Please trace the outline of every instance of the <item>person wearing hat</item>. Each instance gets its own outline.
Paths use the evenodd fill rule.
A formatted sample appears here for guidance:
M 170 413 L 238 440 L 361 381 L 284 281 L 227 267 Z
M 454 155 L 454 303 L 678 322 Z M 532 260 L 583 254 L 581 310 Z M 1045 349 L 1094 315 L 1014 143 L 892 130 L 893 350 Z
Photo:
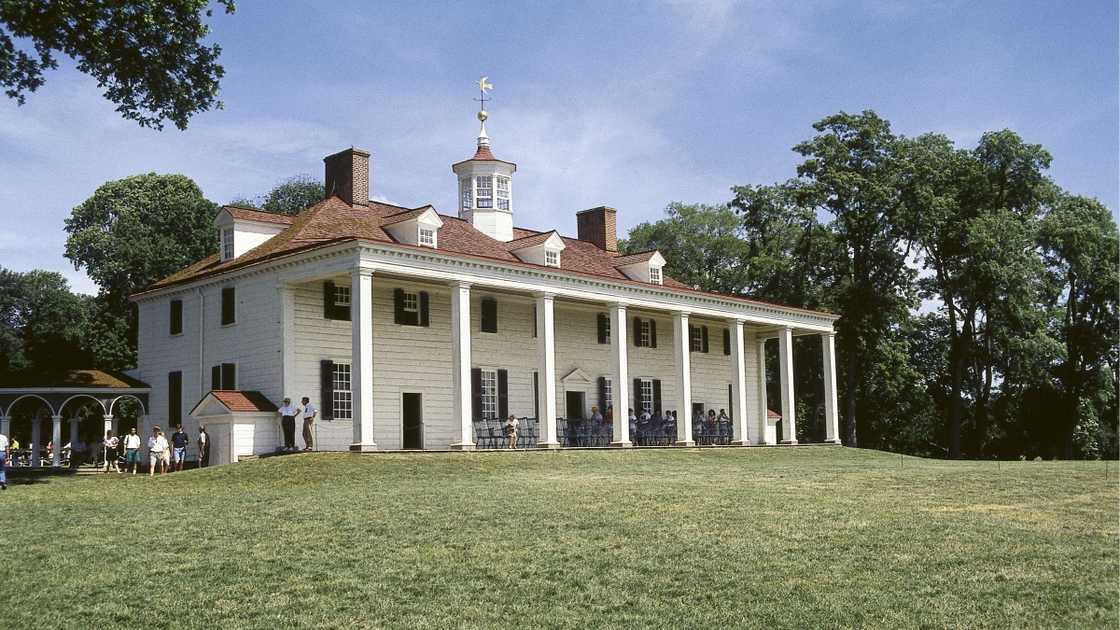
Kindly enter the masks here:
M 297 408 L 291 404 L 291 399 L 286 396 L 283 400 L 283 405 L 277 412 L 281 417 L 281 422 L 284 439 L 283 451 L 295 451 L 295 418 L 298 412 Z

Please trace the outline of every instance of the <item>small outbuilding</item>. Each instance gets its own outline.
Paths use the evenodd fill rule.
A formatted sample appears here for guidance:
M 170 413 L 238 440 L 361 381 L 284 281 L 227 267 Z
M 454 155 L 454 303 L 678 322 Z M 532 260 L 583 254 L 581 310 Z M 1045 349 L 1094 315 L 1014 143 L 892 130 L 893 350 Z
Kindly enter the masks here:
M 210 461 L 212 465 L 238 462 L 240 457 L 273 452 L 280 440 L 277 415 L 278 407 L 259 391 L 223 390 L 214 390 L 207 393 L 194 407 L 189 414 L 198 421 L 200 426 L 205 426 L 211 440 Z

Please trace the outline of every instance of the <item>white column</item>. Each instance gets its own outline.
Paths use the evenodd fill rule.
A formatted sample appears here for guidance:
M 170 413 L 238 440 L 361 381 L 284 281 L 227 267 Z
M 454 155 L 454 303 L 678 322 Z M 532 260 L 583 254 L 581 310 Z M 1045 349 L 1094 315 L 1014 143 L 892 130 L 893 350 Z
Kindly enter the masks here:
M 783 429 L 781 444 L 797 444 L 796 431 L 793 362 L 793 343 L 792 328 L 787 327 L 779 331 L 779 364 L 780 374 L 781 410 Z
M 32 430 L 32 434 L 30 447 L 31 453 L 31 466 L 36 468 L 41 466 L 40 452 L 41 432 L 41 419 L 37 416 L 33 416 L 31 420 Z
M 732 411 L 733 429 L 735 438 L 733 444 L 745 446 L 750 444 L 748 429 L 748 416 L 746 380 L 747 376 L 744 331 L 742 320 L 732 319 L 728 321 L 730 329 L 732 360 L 732 395 L 733 407 Z
M 536 294 L 537 337 L 538 341 L 538 396 L 539 416 L 538 420 L 539 430 L 538 447 L 553 449 L 560 447 L 557 435 L 557 419 L 556 388 L 554 303 L 554 295 L 546 293 Z
M 116 422 L 114 418 L 111 414 L 103 415 L 103 422 L 102 437 L 104 438 L 107 432 L 112 431 L 115 437 L 117 436 L 116 427 Z M 102 456 L 107 458 L 107 449 L 103 444 L 102 451 Z M 107 468 L 110 466 L 111 462 L 105 461 L 105 467 Z
M 351 272 L 351 310 L 352 338 L 351 363 L 353 430 L 353 436 L 350 451 L 372 451 L 377 449 L 373 434 L 374 425 L 373 372 L 373 315 L 372 311 L 373 285 L 372 271 L 367 269 L 356 269 Z
M 633 446 L 628 431 L 629 431 L 628 404 L 630 399 L 627 346 L 628 339 L 627 330 L 627 309 L 623 304 L 610 305 L 611 370 L 611 399 L 610 403 L 613 407 L 613 440 L 610 446 L 625 447 Z
M 279 354 L 281 370 L 281 397 L 290 397 L 295 401 L 303 394 L 295 391 L 295 372 L 297 361 L 295 355 L 295 292 L 294 287 L 287 285 L 279 285 L 277 289 L 280 297 L 280 326 L 281 332 Z M 325 401 L 317 401 L 321 408 Z
M 11 438 L 10 427 L 10 416 L 0 416 L 0 434 L 3 434 Z
M 450 446 L 459 450 L 471 450 L 475 448 L 475 438 L 473 428 L 473 415 L 471 389 L 472 349 L 471 326 L 471 307 L 470 282 L 459 282 L 451 284 L 451 335 L 452 343 L 453 421 L 459 428 L 458 440 Z
M 679 446 L 695 446 L 692 437 L 692 411 L 689 336 L 689 314 L 680 312 L 675 312 L 673 318 L 673 337 L 676 374 L 675 384 L 677 392 L 677 439 L 675 444 Z
M 822 353 L 824 388 L 825 422 L 825 442 L 840 444 L 838 428 L 838 412 L 836 378 L 836 370 L 834 333 L 827 333 L 822 336 Z
M 757 342 L 757 363 L 758 367 L 757 392 L 758 407 L 757 412 L 757 444 L 774 443 L 776 438 L 770 435 L 769 424 L 769 410 L 767 396 L 766 343 L 766 338 L 759 338 Z
M 53 446 L 52 457 L 52 467 L 59 467 L 61 464 L 61 451 L 62 415 L 52 415 L 52 442 Z

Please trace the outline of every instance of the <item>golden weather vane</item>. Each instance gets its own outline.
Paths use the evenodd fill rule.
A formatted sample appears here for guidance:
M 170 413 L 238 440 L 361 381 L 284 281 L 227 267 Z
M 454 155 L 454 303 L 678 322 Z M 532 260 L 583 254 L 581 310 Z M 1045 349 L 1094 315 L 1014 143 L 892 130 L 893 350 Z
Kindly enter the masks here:
M 480 91 L 480 98 L 474 99 L 480 103 L 480 119 L 485 120 L 485 102 L 491 100 L 486 95 L 494 86 L 488 82 L 488 76 L 482 76 L 476 83 Z

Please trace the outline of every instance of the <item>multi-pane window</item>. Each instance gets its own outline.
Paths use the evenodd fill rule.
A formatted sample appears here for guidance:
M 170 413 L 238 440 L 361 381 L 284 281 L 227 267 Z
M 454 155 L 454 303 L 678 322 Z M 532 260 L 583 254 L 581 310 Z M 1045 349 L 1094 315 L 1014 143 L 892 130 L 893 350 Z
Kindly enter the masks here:
M 640 413 L 644 412 L 652 415 L 654 407 L 653 402 L 653 381 L 650 379 L 640 379 L 640 403 L 641 409 L 637 410 Z
M 472 208 L 473 205 L 472 200 L 473 196 L 472 191 L 472 183 L 470 177 L 460 178 L 460 186 L 461 208 L 465 210 Z
M 650 266 L 650 282 L 656 284 L 662 284 L 662 275 L 660 267 L 656 267 Z
M 609 407 L 613 406 L 613 391 L 612 380 L 609 378 L 604 378 L 604 395 L 605 403 L 609 409 Z M 601 410 L 605 415 L 606 409 Z
M 403 296 L 402 305 L 403 310 L 407 313 L 419 313 L 419 302 L 418 293 L 410 292 L 404 292 Z
M 689 340 L 690 352 L 702 352 L 703 347 L 702 342 L 702 332 L 700 327 L 696 326 L 689 326 Z
M 510 210 L 510 178 L 501 176 L 496 176 L 496 188 L 498 209 L 505 210 Z
M 420 227 L 419 230 L 419 234 L 418 241 L 420 245 L 427 246 L 435 246 L 435 229 Z
M 651 328 L 651 320 L 643 319 L 639 321 L 639 346 L 644 347 L 650 347 L 652 335 Z
M 552 250 L 545 250 L 545 266 L 558 267 L 560 266 L 560 253 L 556 251 Z
M 335 419 L 352 419 L 351 365 L 343 363 L 334 363 L 332 379 L 332 403 L 333 415 Z
M 497 417 L 498 388 L 497 385 L 497 371 L 483 369 L 481 372 L 481 408 L 482 418 L 487 419 L 493 419 Z
M 493 179 L 489 176 L 475 178 L 476 188 L 477 208 L 493 208 Z
M 228 260 L 234 258 L 234 230 L 231 228 L 223 228 L 220 235 L 221 241 L 222 260 Z
M 342 285 L 335 285 L 333 290 L 334 294 L 334 305 L 337 307 L 344 307 L 349 308 L 351 303 L 351 287 Z

